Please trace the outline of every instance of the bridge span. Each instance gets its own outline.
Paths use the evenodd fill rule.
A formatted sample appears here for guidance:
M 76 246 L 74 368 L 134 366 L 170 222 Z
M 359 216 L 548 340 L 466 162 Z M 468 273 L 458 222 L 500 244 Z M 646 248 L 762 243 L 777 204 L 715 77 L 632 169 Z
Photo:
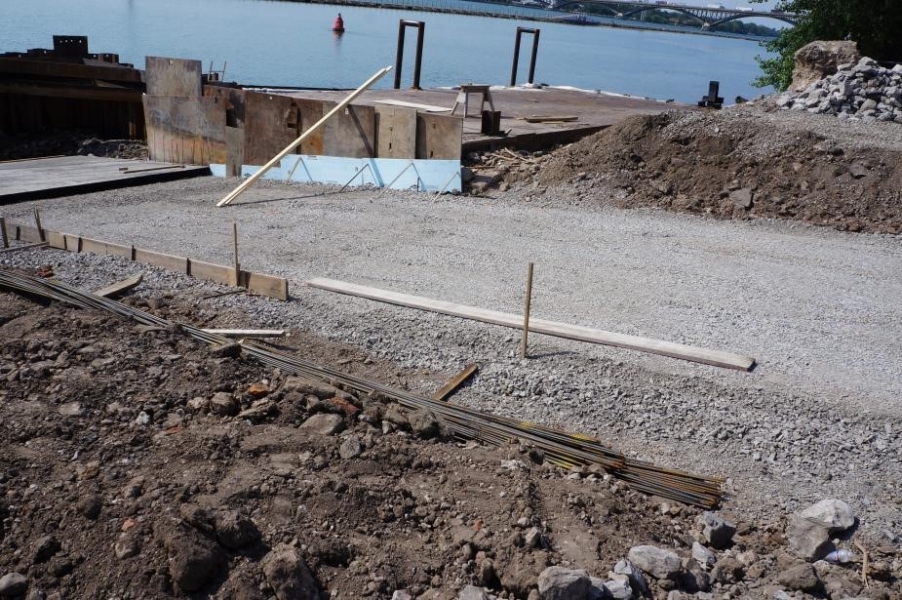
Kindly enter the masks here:
M 616 17 L 625 18 L 655 10 L 664 10 L 677 12 L 685 15 L 697 22 L 702 29 L 712 28 L 731 21 L 743 19 L 770 19 L 793 25 L 797 24 L 798 14 L 779 11 L 760 11 L 749 8 L 726 8 L 718 4 L 711 4 L 704 6 L 687 5 L 672 1 L 656 1 L 590 0 L 537 0 L 547 6 L 556 10 L 589 5 L 604 9 Z

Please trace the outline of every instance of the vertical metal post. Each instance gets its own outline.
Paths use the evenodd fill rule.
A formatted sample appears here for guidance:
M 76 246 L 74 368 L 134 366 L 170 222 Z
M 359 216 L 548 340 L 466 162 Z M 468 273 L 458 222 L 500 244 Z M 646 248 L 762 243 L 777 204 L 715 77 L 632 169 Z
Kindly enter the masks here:
M 404 47 L 405 37 L 405 21 L 400 19 L 399 29 L 397 49 L 394 82 L 394 89 L 400 89 Z
M 394 89 L 400 89 L 406 27 L 415 27 L 417 30 L 417 40 L 413 82 L 411 89 L 421 90 L 420 83 L 424 38 L 425 22 L 405 20 L 401 19 L 399 25 L 399 29 L 394 83 Z
M 534 29 L 532 51 L 531 55 L 528 79 L 528 84 L 533 84 L 536 64 L 540 33 L 540 29 Z
M 528 83 L 532 84 L 534 81 L 535 67 L 537 56 L 540 32 L 540 29 L 535 29 L 518 27 L 516 35 L 510 86 L 513 87 L 516 85 L 516 80 L 518 68 L 521 39 L 523 33 L 529 33 L 533 34 L 533 43 L 529 70 Z
M 527 350 L 529 323 L 531 304 L 531 296 L 533 276 L 533 263 L 528 263 L 528 270 L 524 314 L 524 319 L 521 346 L 521 358 L 527 358 Z
M 510 87 L 516 86 L 516 78 L 517 74 L 521 39 L 523 28 L 518 27 L 516 32 L 515 45 L 513 57 L 512 71 L 511 72 Z

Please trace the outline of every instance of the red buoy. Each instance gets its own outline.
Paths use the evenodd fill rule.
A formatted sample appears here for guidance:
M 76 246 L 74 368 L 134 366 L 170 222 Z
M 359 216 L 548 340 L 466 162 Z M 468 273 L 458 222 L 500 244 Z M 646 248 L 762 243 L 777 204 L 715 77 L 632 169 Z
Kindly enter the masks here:
M 332 31 L 338 33 L 342 33 L 345 31 L 344 24 L 341 14 L 339 13 L 335 20 L 333 24 Z

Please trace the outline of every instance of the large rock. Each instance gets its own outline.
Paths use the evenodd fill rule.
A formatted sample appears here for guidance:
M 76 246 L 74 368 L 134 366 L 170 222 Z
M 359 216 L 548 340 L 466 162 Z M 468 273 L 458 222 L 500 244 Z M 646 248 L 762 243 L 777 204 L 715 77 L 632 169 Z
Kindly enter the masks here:
M 183 591 L 188 592 L 198 591 L 217 576 L 226 564 L 226 559 L 220 547 L 193 528 L 179 526 L 163 532 L 163 542 L 168 551 L 170 574 L 174 583 Z
M 778 582 L 788 588 L 792 590 L 807 592 L 814 592 L 820 589 L 821 583 L 813 566 L 809 564 L 800 564 L 783 571 L 778 577 Z
M 267 581 L 274 592 L 278 600 L 319 600 L 319 592 L 312 574 L 295 547 L 285 544 L 280 544 L 271 550 L 262 560 L 262 568 Z
M 680 557 L 672 551 L 648 545 L 634 547 L 629 551 L 628 558 L 635 566 L 656 579 L 668 579 L 673 578 L 679 574 L 682 566 Z
M 344 426 L 343 418 L 335 414 L 320 413 L 312 416 L 305 421 L 299 428 L 299 430 L 323 435 L 332 435 L 341 431 Z
M 649 589 L 648 585 L 640 570 L 628 560 L 621 560 L 614 567 L 614 573 L 620 575 L 626 575 L 629 580 L 631 588 L 637 593 L 642 596 L 648 595 Z
M 825 499 L 807 508 L 800 513 L 799 516 L 809 521 L 818 523 L 825 528 L 831 533 L 837 533 L 848 529 L 854 525 L 856 521 L 856 517 L 850 506 L 846 503 L 840 500 L 834 499 Z
M 260 538 L 260 533 L 253 521 L 236 511 L 223 511 L 216 516 L 215 527 L 217 538 L 221 545 L 229 549 L 236 550 L 256 543 Z
M 459 593 L 456 600 L 488 600 L 488 596 L 483 589 L 472 585 L 466 585 Z
M 572 570 L 555 566 L 546 569 L 539 575 L 538 582 L 539 595 L 542 600 L 584 600 L 588 598 L 591 583 L 588 573 L 584 570 Z
M 790 550 L 801 558 L 808 561 L 815 561 L 821 559 L 833 550 L 833 545 L 827 528 L 798 516 L 792 516 L 787 531 L 787 536 Z
M 799 49 L 795 55 L 795 63 L 791 87 L 792 91 L 801 92 L 815 82 L 837 72 L 837 67 L 843 64 L 858 63 L 860 56 L 856 42 L 850 41 L 814 41 Z
M 714 566 L 716 562 L 716 555 L 707 548 L 696 541 L 692 546 L 692 557 L 706 570 Z
M 603 582 L 594 578 L 592 580 L 592 588 L 590 595 L 591 600 L 605 600 L 609 597 L 615 600 L 632 600 L 634 593 L 627 576 L 613 573 L 609 573 L 610 580 Z M 591 594 L 596 593 L 594 597 Z
M 9 573 L 0 578 L 0 597 L 7 598 L 19 596 L 24 594 L 28 587 L 28 581 L 26 577 L 18 573 Z
M 705 511 L 701 517 L 703 525 L 703 534 L 706 541 L 714 548 L 720 550 L 727 549 L 732 543 L 732 538 L 736 531 L 736 526 L 732 523 L 723 519 L 713 512 Z
M 408 420 L 412 430 L 416 434 L 420 437 L 426 439 L 432 438 L 438 436 L 440 432 L 440 425 L 434 413 L 426 409 L 420 409 L 412 412 L 408 416 Z

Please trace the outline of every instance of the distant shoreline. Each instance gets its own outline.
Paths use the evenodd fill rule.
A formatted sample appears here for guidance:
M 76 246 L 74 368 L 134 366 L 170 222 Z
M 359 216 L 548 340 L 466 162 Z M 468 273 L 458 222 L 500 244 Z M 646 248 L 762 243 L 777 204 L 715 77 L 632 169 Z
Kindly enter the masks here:
M 589 19 L 604 18 L 605 21 L 581 23 L 564 20 L 569 16 L 576 17 L 577 13 L 555 13 L 559 16 L 544 17 L 537 15 L 515 14 L 461 9 L 457 8 L 420 5 L 413 2 L 409 4 L 385 4 L 375 0 L 264 0 L 275 2 L 287 2 L 362 7 L 369 8 L 403 10 L 496 18 L 554 23 L 584 27 L 604 27 L 694 35 L 700 35 L 757 42 L 769 41 L 776 38 L 761 36 L 756 36 L 714 31 L 657 24 L 653 26 L 639 24 L 639 22 L 617 21 L 605 17 L 585 16 Z M 506 4 L 479 1 L 480 4 L 502 6 L 516 8 Z

